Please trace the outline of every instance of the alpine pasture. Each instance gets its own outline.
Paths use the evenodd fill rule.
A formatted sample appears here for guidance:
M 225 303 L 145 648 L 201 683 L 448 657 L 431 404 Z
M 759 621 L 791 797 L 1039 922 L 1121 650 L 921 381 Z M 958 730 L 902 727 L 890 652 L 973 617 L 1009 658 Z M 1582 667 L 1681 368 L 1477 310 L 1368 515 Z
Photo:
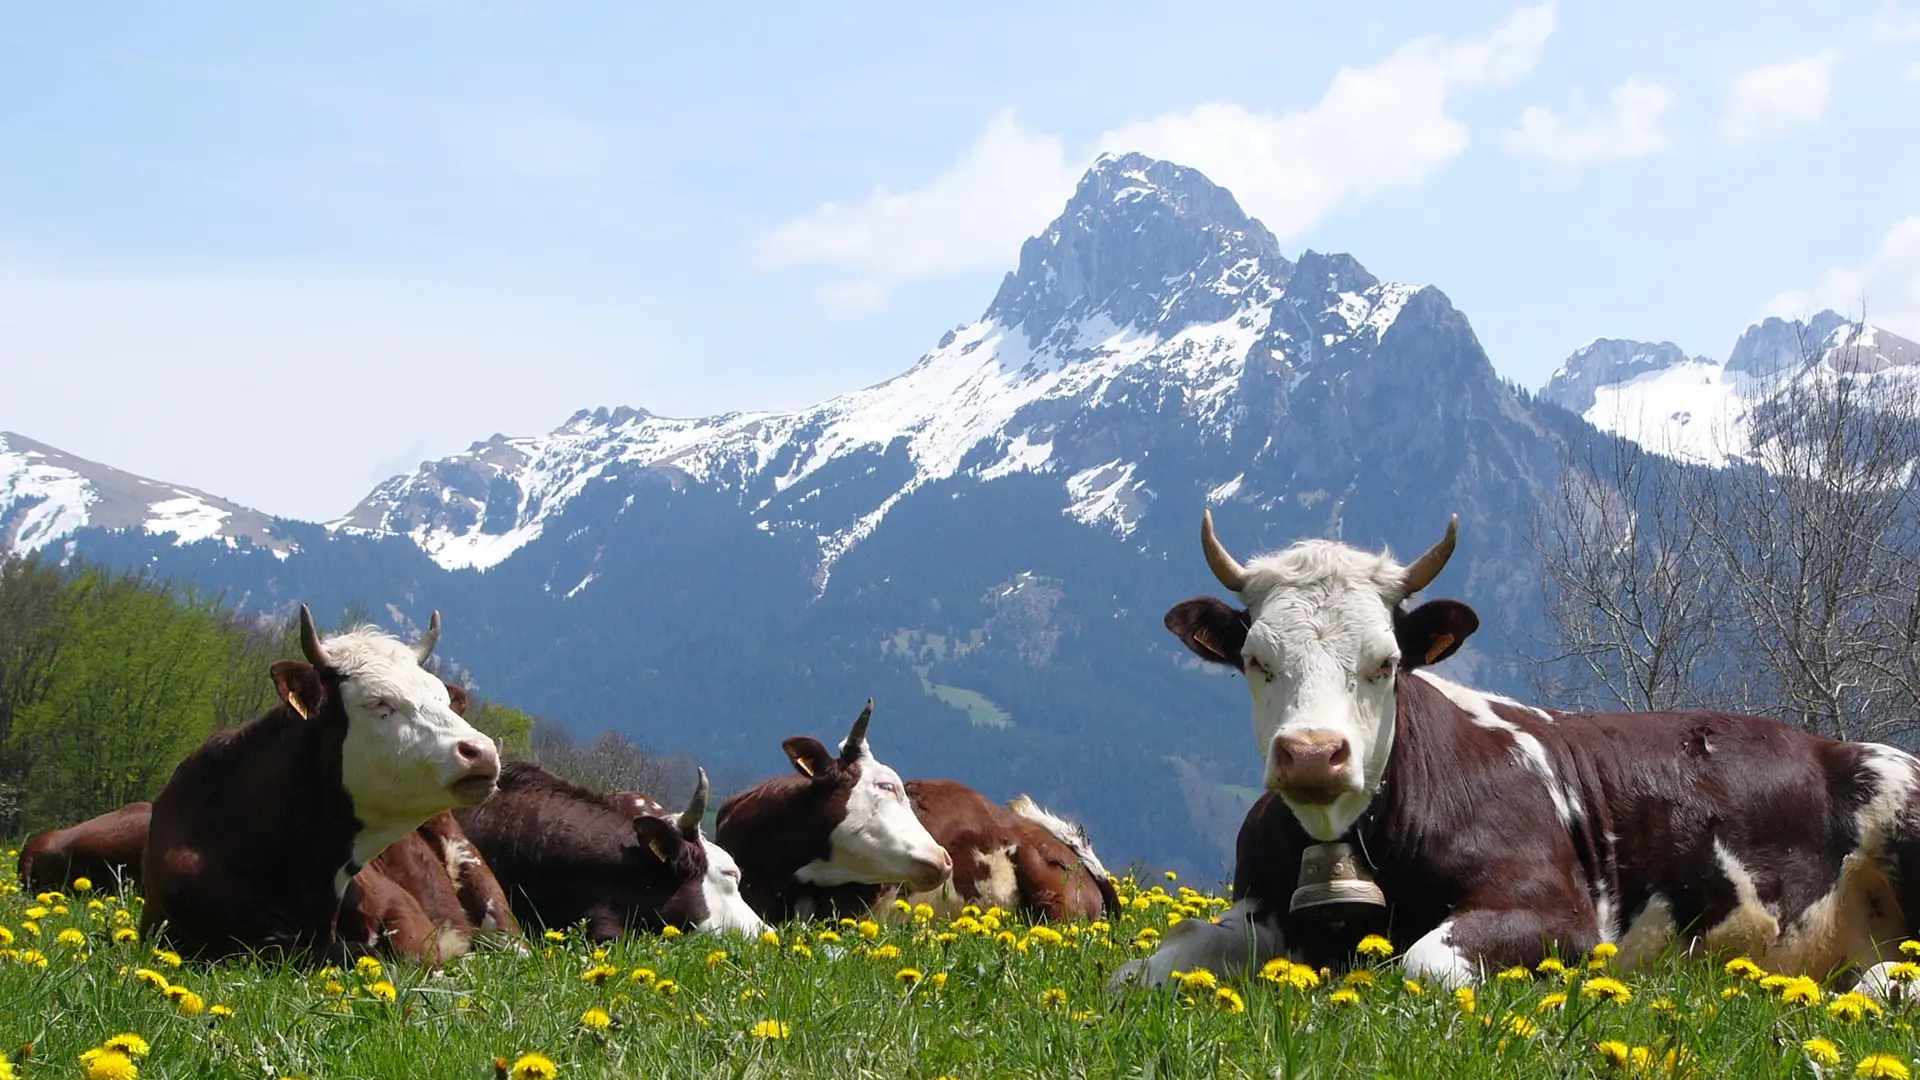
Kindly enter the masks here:
M 1613 972 L 1608 951 L 1500 972 L 1477 989 L 1445 993 L 1403 979 L 1386 943 L 1371 938 L 1345 977 L 1277 961 L 1245 981 L 1186 971 L 1175 989 L 1110 993 L 1104 985 L 1118 964 L 1151 950 L 1170 924 L 1217 915 L 1227 900 L 1179 883 L 1126 881 L 1118 917 L 1083 924 L 1025 925 L 997 909 L 940 920 L 927 908 L 888 911 L 886 919 L 785 925 L 759 938 L 666 933 L 599 946 L 555 931 L 517 948 L 484 948 L 435 972 L 365 959 L 353 970 L 187 963 L 136 938 L 138 896 L 92 888 L 34 895 L 0 885 L 0 1077 L 241 1078 L 844 1077 L 1470 1077 L 1487 1076 L 1908 1077 L 1919 1049 L 1911 1013 L 1800 979 L 1771 976 L 1743 959 L 1671 958 L 1644 972 Z M 1895 977 L 1920 978 L 1919 962 L 1895 970 Z

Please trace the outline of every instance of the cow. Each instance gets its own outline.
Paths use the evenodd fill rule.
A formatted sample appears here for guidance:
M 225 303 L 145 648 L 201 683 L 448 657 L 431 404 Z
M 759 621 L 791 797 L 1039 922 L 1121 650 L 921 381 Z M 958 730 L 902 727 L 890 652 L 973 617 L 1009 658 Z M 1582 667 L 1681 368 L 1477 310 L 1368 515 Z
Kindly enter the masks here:
M 905 883 L 918 892 L 936 889 L 950 878 L 953 860 L 917 817 L 898 774 L 873 756 L 867 736 L 873 706 L 870 699 L 850 730 L 837 757 L 811 736 L 793 736 L 781 744 L 797 774 L 769 779 L 725 801 L 716 820 L 716 835 L 741 864 L 741 893 L 760 916 L 773 921 L 835 917 L 864 913 L 872 906 L 881 886 Z
M 1023 794 L 1003 808 L 973 789 L 950 779 L 913 779 L 904 784 L 915 814 L 953 859 L 952 879 L 938 888 L 903 896 L 911 904 L 927 904 L 950 918 L 963 906 L 1000 907 L 1029 919 L 1090 920 L 1118 911 L 1118 900 L 1114 885 L 1081 828 L 1045 811 Z
M 645 815 L 659 817 L 666 817 L 674 815 L 670 809 L 647 794 L 636 791 L 620 791 L 607 794 L 603 799 L 607 804 L 632 819 Z
M 1431 672 L 1478 628 L 1477 613 L 1453 599 L 1407 606 L 1439 573 L 1457 545 L 1457 516 L 1440 542 L 1410 565 L 1332 541 L 1309 540 L 1241 565 L 1218 539 L 1208 512 L 1200 530 L 1206 563 L 1242 606 L 1203 596 L 1173 606 L 1164 623 L 1197 657 L 1245 674 L 1266 791 L 1239 832 L 1232 905 L 1216 924 L 1190 919 L 1169 931 L 1156 954 L 1116 972 L 1114 984 L 1166 982 L 1175 970 L 1242 971 L 1276 956 L 1316 965 L 1349 962 L 1361 932 L 1386 934 L 1410 977 L 1458 988 L 1492 969 L 1586 954 L 1605 941 L 1620 950 L 1612 962 L 1627 971 L 1669 948 L 1748 957 L 1772 971 L 1823 978 L 1868 964 L 1862 988 L 1882 987 L 1896 942 L 1914 933 L 1920 909 L 1920 760 L 1890 746 L 1836 741 L 1766 718 L 1711 711 L 1569 714 L 1470 689 Z M 1348 879 L 1372 875 L 1380 893 L 1370 901 L 1320 908 L 1326 877 L 1296 899 L 1304 858 L 1311 868 L 1341 865 Z
M 599 795 L 527 762 L 509 762 L 502 771 L 498 794 L 484 805 L 456 811 L 456 818 L 498 876 L 517 917 L 530 926 L 558 929 L 584 923 L 588 936 L 597 941 L 615 940 L 628 932 L 676 928 L 758 934 L 767 927 L 740 898 L 739 869 L 727 851 L 699 831 L 711 788 L 702 769 L 690 805 L 676 820 L 649 813 L 630 814 Z
M 461 717 L 466 695 L 424 669 L 440 631 L 437 611 L 420 643 L 411 647 L 375 627 L 360 627 L 321 640 L 305 605 L 300 606 L 299 634 L 304 661 L 281 661 L 270 669 L 280 705 L 234 729 L 214 734 L 182 761 L 154 802 L 141 873 L 146 899 L 141 925 L 143 937 L 163 936 L 179 953 L 208 960 L 248 952 L 306 962 L 340 963 L 364 949 L 364 940 L 338 933 L 337 918 L 362 900 L 355 876 L 387 847 L 445 809 L 481 804 L 493 794 L 500 769 L 496 746 Z
M 20 879 L 29 892 L 62 891 L 70 889 L 75 881 L 85 877 L 96 887 L 111 889 L 117 884 L 138 885 L 140 864 L 152 808 L 151 802 L 137 801 L 69 827 L 45 831 L 30 838 L 20 851 L 18 866 Z

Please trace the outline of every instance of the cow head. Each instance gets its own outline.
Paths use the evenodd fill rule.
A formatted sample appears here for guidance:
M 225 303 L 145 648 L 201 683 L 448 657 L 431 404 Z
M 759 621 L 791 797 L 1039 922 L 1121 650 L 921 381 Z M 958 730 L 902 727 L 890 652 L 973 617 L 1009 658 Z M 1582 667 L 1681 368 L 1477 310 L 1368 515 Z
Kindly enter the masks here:
M 1202 550 L 1216 577 L 1246 605 L 1237 609 L 1211 596 L 1184 601 L 1167 612 L 1165 625 L 1199 657 L 1243 671 L 1251 697 L 1256 739 L 1265 760 L 1264 785 L 1281 796 L 1310 835 L 1323 842 L 1337 839 L 1356 821 L 1383 781 L 1395 731 L 1397 679 L 1406 671 L 1446 659 L 1478 628 L 1478 618 L 1468 606 L 1449 600 L 1431 601 L 1408 612 L 1402 602 L 1431 583 L 1451 555 L 1457 538 L 1457 515 L 1442 540 L 1408 567 L 1387 556 L 1328 541 L 1304 541 L 1243 566 L 1219 543 L 1208 511 L 1202 518 Z
M 916 816 L 899 774 L 873 757 L 866 735 L 873 704 L 869 699 L 836 757 L 812 737 L 798 736 L 784 740 L 783 747 L 797 772 L 809 779 L 829 810 L 841 811 L 829 837 L 830 855 L 803 866 L 796 876 L 809 884 L 828 886 L 854 883 L 883 884 L 906 882 L 918 890 L 935 889 L 951 876 L 952 860 Z
M 466 695 L 424 669 L 441 629 L 437 611 L 423 640 L 411 647 L 381 630 L 364 626 L 320 641 L 307 606 L 300 606 L 300 642 L 307 661 L 276 663 L 272 673 L 281 699 L 303 719 L 337 728 L 340 748 L 340 777 L 362 829 L 355 843 L 355 860 L 362 866 L 391 841 L 444 809 L 478 804 L 493 794 L 501 765 L 493 741 L 462 719 Z
M 693 890 L 668 902 L 662 915 L 669 924 L 689 924 L 702 931 L 758 934 L 768 927 L 740 896 L 740 869 L 729 852 L 704 836 L 701 830 L 711 786 L 703 768 L 699 770 L 696 790 L 688 807 L 675 819 L 642 809 L 632 816 L 637 835 L 653 854 L 669 865 L 689 868 L 688 884 L 697 880 L 697 900 Z M 642 796 L 652 807 L 660 805 Z

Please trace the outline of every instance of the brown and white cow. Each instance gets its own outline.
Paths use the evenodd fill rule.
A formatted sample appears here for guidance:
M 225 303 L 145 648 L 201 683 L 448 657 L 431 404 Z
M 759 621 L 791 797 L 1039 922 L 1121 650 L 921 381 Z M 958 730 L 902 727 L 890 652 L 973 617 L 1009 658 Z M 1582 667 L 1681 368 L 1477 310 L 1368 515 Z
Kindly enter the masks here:
M 776 921 L 792 918 L 820 918 L 863 913 L 871 907 L 880 886 L 904 883 L 924 892 L 946 883 L 954 867 L 950 856 L 916 816 L 898 773 L 874 758 L 866 736 L 873 706 L 870 699 L 835 757 L 814 737 L 792 736 L 781 744 L 798 775 L 772 778 L 728 799 L 717 816 L 716 835 L 740 862 L 742 896 L 761 917 Z
M 619 808 L 610 800 L 527 762 L 508 762 L 502 773 L 497 795 L 484 805 L 455 812 L 458 819 L 498 877 L 517 916 L 529 925 L 558 929 L 584 922 L 594 940 L 614 940 L 629 931 L 656 930 L 664 927 L 757 934 L 766 926 L 740 896 L 740 871 L 727 851 L 699 831 L 710 789 L 703 769 L 690 805 L 677 819 Z
M 1081 828 L 1042 809 L 1024 794 L 1005 807 L 953 780 L 914 779 L 904 785 L 917 817 L 954 861 L 951 879 L 935 889 L 910 893 L 903 898 L 914 904 L 924 903 L 950 918 L 966 905 L 997 906 L 1030 919 L 1092 920 L 1117 910 L 1117 892 Z
M 440 630 L 437 612 L 424 639 L 414 647 L 369 626 L 321 640 L 304 604 L 299 615 L 304 662 L 282 661 L 271 672 L 282 705 L 233 730 L 216 733 L 183 760 L 155 801 L 142 866 L 144 935 L 160 932 L 181 952 L 204 959 L 250 952 L 338 962 L 360 946 L 337 933 L 337 916 L 358 899 L 357 873 L 390 845 L 445 809 L 484 802 L 493 792 L 500 765 L 495 746 L 460 716 L 465 694 L 423 669 Z
M 31 892 L 68 890 L 78 878 L 86 878 L 97 888 L 112 889 L 119 883 L 136 885 L 153 804 L 141 800 L 68 827 L 45 831 L 30 838 L 20 851 L 18 867 L 22 884 Z
M 1388 933 L 1410 975 L 1460 986 L 1494 967 L 1535 963 L 1550 951 L 1577 957 L 1603 941 L 1617 944 L 1626 969 L 1672 945 L 1752 958 L 1770 970 L 1821 976 L 1886 961 L 1920 915 L 1920 761 L 1890 746 L 1833 741 L 1772 720 L 1712 711 L 1577 715 L 1535 708 L 1461 686 L 1425 670 L 1454 652 L 1479 625 L 1473 610 L 1452 600 L 1405 604 L 1434 579 L 1453 551 L 1457 527 L 1411 566 L 1338 543 L 1308 540 L 1242 565 L 1216 540 L 1209 513 L 1201 531 L 1206 561 L 1243 608 L 1206 596 L 1175 605 L 1164 621 L 1196 655 L 1245 674 L 1268 793 L 1250 811 L 1239 836 L 1232 906 L 1216 925 L 1192 919 L 1171 930 L 1156 955 L 1123 968 L 1114 981 L 1161 982 L 1177 969 L 1240 970 L 1281 954 L 1308 963 L 1340 963 L 1365 929 Z M 1387 905 L 1376 917 L 1329 926 L 1290 911 L 1305 848 L 1344 839 L 1371 865 Z M 1872 968 L 1863 983 L 1876 989 L 1884 969 Z
M 354 878 L 367 899 L 356 924 L 351 907 L 341 914 L 342 938 L 374 944 L 367 935 L 386 936 L 394 953 L 440 963 L 465 953 L 475 938 L 484 934 L 509 939 L 522 936 L 502 886 L 451 813 L 443 811 L 390 845 Z M 371 880 L 375 877 L 384 878 L 391 890 Z

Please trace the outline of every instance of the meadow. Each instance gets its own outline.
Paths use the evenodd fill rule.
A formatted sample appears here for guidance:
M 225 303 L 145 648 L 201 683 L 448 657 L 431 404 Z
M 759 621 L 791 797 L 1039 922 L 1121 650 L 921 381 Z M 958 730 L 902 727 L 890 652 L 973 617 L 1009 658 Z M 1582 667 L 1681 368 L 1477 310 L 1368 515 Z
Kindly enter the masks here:
M 524 950 L 486 948 L 434 972 L 369 960 L 348 971 L 241 963 L 187 964 L 136 939 L 138 898 L 89 889 L 34 896 L 0 885 L 0 1078 L 441 1078 L 870 1077 L 975 1080 L 1002 1077 L 1908 1077 L 1919 1046 L 1910 1014 L 1804 980 L 1769 976 L 1743 961 L 1672 960 L 1644 973 L 1615 973 L 1605 952 L 1501 973 L 1471 993 L 1410 984 L 1383 947 L 1344 976 L 1278 962 L 1244 981 L 1189 971 L 1178 989 L 1110 994 L 1103 987 L 1116 966 L 1151 949 L 1172 922 L 1215 916 L 1226 900 L 1169 881 L 1146 887 L 1127 881 L 1120 917 L 1082 925 L 1025 925 L 997 910 L 939 920 L 927 909 L 889 912 L 884 920 L 783 926 L 761 939 L 646 934 L 604 947 L 558 931 L 531 939 Z

